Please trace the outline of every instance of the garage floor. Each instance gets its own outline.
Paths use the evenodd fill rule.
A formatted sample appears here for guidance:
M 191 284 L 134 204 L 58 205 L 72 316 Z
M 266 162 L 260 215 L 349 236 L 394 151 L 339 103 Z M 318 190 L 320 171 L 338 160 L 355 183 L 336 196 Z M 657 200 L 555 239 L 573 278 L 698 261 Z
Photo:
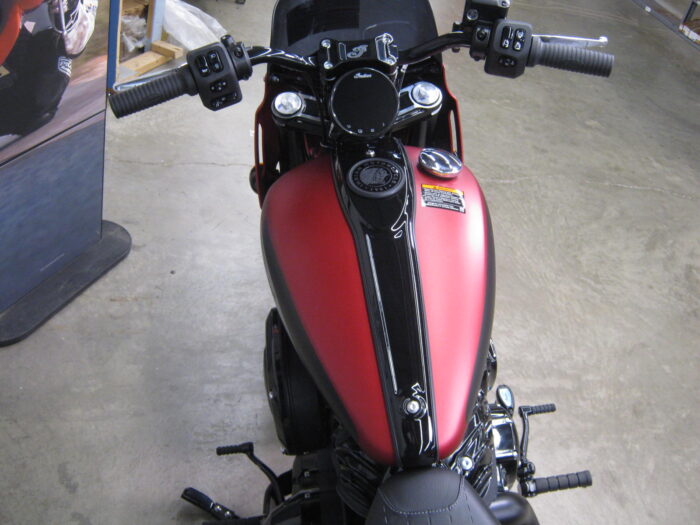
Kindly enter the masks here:
M 490 204 L 496 238 L 498 284 L 494 336 L 499 353 L 500 381 L 511 384 L 520 403 L 557 402 L 559 412 L 532 421 L 531 454 L 541 476 L 591 468 L 595 481 L 593 488 L 539 497 L 532 502 L 543 525 L 695 523 L 700 512 L 700 447 L 697 403 L 700 398 L 700 54 L 627 0 L 520 1 L 510 10 L 513 18 L 531 21 L 539 32 L 609 37 L 618 62 L 612 79 L 604 80 L 539 68 L 515 82 L 488 76 L 464 52 L 446 57 L 452 89 L 461 102 L 467 162 L 478 176 Z M 0 524 L 196 524 L 205 517 L 177 498 L 184 487 L 194 485 L 245 515 L 258 512 L 265 480 L 243 458 L 215 458 L 215 446 L 253 440 L 261 457 L 280 471 L 291 463 L 279 452 L 262 382 L 263 321 L 271 304 L 258 241 L 259 208 L 246 178 L 252 162 L 252 116 L 263 90 L 260 70 L 244 87 L 245 102 L 216 115 L 203 109 L 195 98 L 184 98 L 121 121 L 108 118 L 105 217 L 129 228 L 134 244 L 131 256 L 27 340 L 0 352 Z M 245 43 L 267 43 L 273 0 L 249 0 L 245 6 L 210 0 L 200 2 Z M 433 2 L 440 29 L 446 32 L 461 13 L 461 1 Z

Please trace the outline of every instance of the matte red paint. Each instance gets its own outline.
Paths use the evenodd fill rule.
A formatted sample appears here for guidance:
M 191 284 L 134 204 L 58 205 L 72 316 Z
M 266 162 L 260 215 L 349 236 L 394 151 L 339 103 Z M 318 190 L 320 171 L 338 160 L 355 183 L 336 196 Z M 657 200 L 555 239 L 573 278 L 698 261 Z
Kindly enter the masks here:
M 337 199 L 332 177 L 331 158 L 324 156 L 288 172 L 272 185 L 264 201 L 263 216 L 274 252 L 303 327 L 325 371 L 356 428 L 359 444 L 368 455 L 384 464 L 395 464 L 395 456 L 389 428 L 354 240 Z
M 471 172 L 465 167 L 456 179 L 443 180 L 424 174 L 418 166 L 418 156 L 421 150 L 413 147 L 406 147 L 407 153 L 414 171 L 416 204 L 415 235 L 430 348 L 436 412 L 439 454 L 442 459 L 454 452 L 464 437 L 467 423 L 467 405 L 473 374 L 478 357 L 487 290 L 488 254 L 488 228 L 487 209 L 480 187 Z M 446 187 L 461 190 L 464 195 L 466 213 L 423 206 L 421 199 L 422 184 Z
M 325 156 L 289 172 L 273 185 L 265 199 L 263 215 L 274 251 L 301 321 L 319 359 L 355 426 L 360 446 L 374 459 L 385 464 L 394 464 L 395 460 L 354 241 L 336 197 L 329 157 Z M 416 202 L 415 234 L 430 348 L 440 458 L 448 456 L 459 446 L 466 430 L 470 381 L 477 363 L 487 290 L 488 254 L 488 225 L 486 205 L 477 181 L 466 167 L 455 180 L 441 180 L 420 172 L 417 161 L 420 148 L 406 147 L 414 173 Z M 423 183 L 462 190 L 467 213 L 422 206 L 421 193 Z

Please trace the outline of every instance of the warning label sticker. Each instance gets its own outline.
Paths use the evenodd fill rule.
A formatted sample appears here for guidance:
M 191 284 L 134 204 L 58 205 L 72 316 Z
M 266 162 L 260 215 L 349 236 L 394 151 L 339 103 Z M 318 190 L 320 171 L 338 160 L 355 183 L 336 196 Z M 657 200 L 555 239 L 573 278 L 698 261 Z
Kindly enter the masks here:
M 423 184 L 421 190 L 421 195 L 422 205 L 426 207 L 432 207 L 450 210 L 462 213 L 466 212 L 463 192 L 461 190 L 440 186 Z

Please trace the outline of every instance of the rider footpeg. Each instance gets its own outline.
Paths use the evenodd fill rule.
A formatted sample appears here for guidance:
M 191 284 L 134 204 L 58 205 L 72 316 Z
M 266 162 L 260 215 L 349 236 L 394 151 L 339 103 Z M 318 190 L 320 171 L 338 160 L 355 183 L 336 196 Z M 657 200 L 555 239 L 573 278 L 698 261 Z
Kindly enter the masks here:
M 529 497 L 548 492 L 584 487 L 588 487 L 592 485 L 592 477 L 590 471 L 585 471 L 580 472 L 548 477 L 544 478 L 535 478 L 521 482 L 521 489 L 524 496 Z
M 181 498 L 208 513 L 219 520 L 236 520 L 240 519 L 238 515 L 230 509 L 214 501 L 205 494 L 191 487 L 187 487 L 182 493 Z

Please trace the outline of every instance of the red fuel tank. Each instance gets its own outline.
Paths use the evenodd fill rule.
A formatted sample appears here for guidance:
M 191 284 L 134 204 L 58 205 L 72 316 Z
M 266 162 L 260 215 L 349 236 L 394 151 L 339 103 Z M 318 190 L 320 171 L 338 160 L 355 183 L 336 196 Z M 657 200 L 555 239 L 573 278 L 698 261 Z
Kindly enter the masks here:
M 327 401 L 356 438 L 363 450 L 378 462 L 389 465 L 398 463 L 385 401 L 355 242 L 336 193 L 330 156 L 324 156 L 287 172 L 272 186 L 265 198 L 262 215 L 263 250 L 269 279 L 279 311 L 296 349 Z M 415 202 L 414 231 L 429 347 L 439 458 L 451 455 L 463 439 L 474 394 L 480 381 L 492 323 L 493 279 L 493 246 L 488 212 L 478 183 L 466 167 L 454 179 L 442 180 L 423 173 L 418 166 L 419 148 L 406 147 L 406 153 L 413 175 Z M 435 195 L 454 196 L 457 205 L 442 208 L 435 206 Z

